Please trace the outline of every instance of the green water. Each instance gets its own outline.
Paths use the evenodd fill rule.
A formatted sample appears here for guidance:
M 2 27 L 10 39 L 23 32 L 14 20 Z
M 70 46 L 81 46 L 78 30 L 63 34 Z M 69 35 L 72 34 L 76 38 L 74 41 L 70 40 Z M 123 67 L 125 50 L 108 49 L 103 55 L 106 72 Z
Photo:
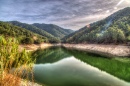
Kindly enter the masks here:
M 124 59 L 117 58 L 113 58 L 113 59 L 102 57 L 98 55 L 90 54 L 88 53 L 75 50 L 69 50 L 59 47 L 52 47 L 54 48 L 49 48 L 44 50 L 40 50 L 34 53 L 33 56 L 37 58 L 36 61 L 34 68 L 34 78 L 35 82 L 41 84 L 41 85 L 52 86 L 130 86 L 130 63 L 130 59 L 128 58 L 122 58 Z

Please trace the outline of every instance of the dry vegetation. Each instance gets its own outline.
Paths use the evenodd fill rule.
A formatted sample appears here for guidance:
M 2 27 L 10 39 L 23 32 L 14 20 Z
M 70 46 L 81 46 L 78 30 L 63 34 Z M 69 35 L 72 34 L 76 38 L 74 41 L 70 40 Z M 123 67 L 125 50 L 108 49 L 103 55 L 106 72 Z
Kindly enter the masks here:
M 29 80 L 28 73 L 28 72 L 32 72 L 32 65 L 34 61 L 32 61 L 32 59 L 30 57 L 29 53 L 28 53 L 24 50 L 21 52 L 18 51 L 18 45 L 19 45 L 17 41 L 18 40 L 16 40 L 13 38 L 6 38 L 6 39 L 2 36 L 0 36 L 0 86 L 20 86 L 21 84 L 22 81 L 23 83 L 23 79 L 21 78 L 27 79 L 25 80 L 27 83 L 28 78 Z M 24 74 L 23 76 L 23 71 L 29 71 L 25 73 Z

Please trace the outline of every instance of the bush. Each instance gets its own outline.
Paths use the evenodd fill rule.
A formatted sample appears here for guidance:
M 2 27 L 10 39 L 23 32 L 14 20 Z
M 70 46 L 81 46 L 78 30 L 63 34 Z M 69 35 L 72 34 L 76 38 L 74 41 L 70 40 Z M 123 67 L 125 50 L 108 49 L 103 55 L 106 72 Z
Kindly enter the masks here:
M 107 31 L 105 32 L 103 36 L 103 40 L 105 40 L 105 42 L 110 43 L 124 43 L 126 38 L 125 37 L 124 32 L 122 30 L 115 27 L 110 27 L 112 28 L 107 29 Z
M 130 42 L 130 36 L 128 36 L 127 39 L 128 42 Z
M 34 44 L 39 44 L 43 42 L 43 40 L 38 39 L 34 41 Z
M 34 40 L 33 39 L 29 37 L 25 37 L 25 38 L 21 40 L 21 43 L 26 44 L 33 44 L 34 42 Z

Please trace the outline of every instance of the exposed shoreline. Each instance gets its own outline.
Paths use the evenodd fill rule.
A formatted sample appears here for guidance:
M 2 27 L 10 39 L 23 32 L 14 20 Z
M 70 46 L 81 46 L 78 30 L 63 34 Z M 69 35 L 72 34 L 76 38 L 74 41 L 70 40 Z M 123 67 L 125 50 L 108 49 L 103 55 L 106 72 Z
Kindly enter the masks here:
M 30 51 L 34 51 L 40 48 L 41 49 L 43 49 L 54 46 L 62 46 L 69 49 L 74 49 L 88 52 L 98 54 L 109 57 L 113 56 L 124 57 L 129 57 L 130 55 L 130 46 L 122 45 L 110 45 L 96 44 L 52 44 L 46 43 L 42 43 L 37 45 L 36 44 L 26 45 L 19 45 L 19 51 L 23 51 L 21 50 L 25 49 L 29 52 Z
M 30 44 L 26 45 L 28 44 L 24 45 L 19 45 L 19 51 L 23 51 L 21 50 L 26 49 L 27 52 L 34 51 L 38 49 L 43 49 L 54 46 L 53 44 L 46 43 L 42 43 L 40 44 Z
M 98 54 L 109 57 L 115 56 L 122 57 L 129 57 L 130 55 L 130 46 L 120 45 L 110 45 L 96 44 L 60 44 L 64 47 L 70 49 L 74 49 L 78 50 L 85 51 L 92 53 Z

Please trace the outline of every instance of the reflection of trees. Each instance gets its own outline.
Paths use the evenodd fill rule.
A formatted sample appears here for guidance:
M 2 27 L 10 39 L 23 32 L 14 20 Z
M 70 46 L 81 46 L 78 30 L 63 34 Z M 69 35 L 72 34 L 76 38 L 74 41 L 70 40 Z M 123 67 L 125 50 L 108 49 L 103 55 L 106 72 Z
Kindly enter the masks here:
M 60 60 L 67 57 L 72 56 L 73 56 L 78 59 L 84 62 L 100 69 L 101 70 L 106 71 L 106 72 L 111 74 L 121 79 L 128 81 L 130 81 L 130 73 L 129 73 L 130 71 L 129 66 L 130 66 L 129 62 L 130 64 L 130 59 L 128 58 L 109 58 L 101 57 L 100 55 L 92 54 L 89 53 L 76 50 L 70 50 L 62 48 L 58 47 L 60 48 L 57 48 L 53 47 L 55 48 L 51 48 L 44 50 L 39 50 L 33 54 L 37 59 L 37 61 L 35 62 L 40 63 L 52 63 Z
M 36 64 L 43 63 L 52 63 L 58 61 L 62 59 L 70 56 L 68 53 L 65 53 L 64 49 L 60 47 L 51 47 L 53 48 L 49 48 L 44 50 L 37 50 L 37 51 L 33 53 L 33 55 L 36 59 Z
M 121 79 L 128 81 L 130 81 L 130 67 L 129 69 L 130 63 L 130 59 L 128 58 L 113 58 L 109 59 L 111 58 L 105 58 L 104 56 L 104 58 L 98 55 L 91 54 L 84 52 L 73 50 L 69 50 L 70 55 L 71 54 L 76 58 L 82 61 L 98 68 L 101 70 L 105 71 Z

